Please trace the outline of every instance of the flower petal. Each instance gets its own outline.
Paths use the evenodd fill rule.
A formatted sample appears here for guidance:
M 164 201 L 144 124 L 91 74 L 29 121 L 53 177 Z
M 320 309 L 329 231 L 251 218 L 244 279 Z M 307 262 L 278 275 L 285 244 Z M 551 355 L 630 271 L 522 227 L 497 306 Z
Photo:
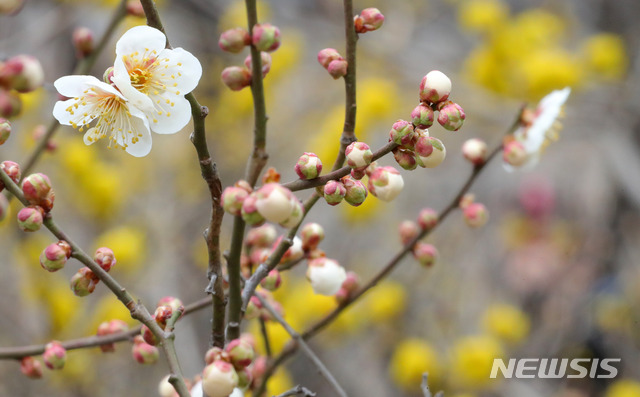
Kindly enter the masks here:
M 178 84 L 174 88 L 182 93 L 182 95 L 188 94 L 195 89 L 202 75 L 202 68 L 198 59 L 189 52 L 181 48 L 176 48 L 172 50 L 166 50 L 162 52 L 161 56 L 169 58 L 169 62 L 170 66 L 167 68 L 165 73 L 169 74 L 173 74 L 176 76 L 174 82 Z
M 143 53 L 146 50 L 159 52 L 165 48 L 166 44 L 166 37 L 160 30 L 147 26 L 137 26 L 128 30 L 118 41 L 116 45 L 116 53 L 117 57 L 137 52 Z
M 188 124 L 191 118 L 191 111 L 189 102 L 183 96 L 168 98 L 173 95 L 165 92 L 165 95 L 154 96 L 156 107 L 161 112 L 154 112 L 150 122 L 150 127 L 155 133 L 162 134 L 173 134 L 178 132 Z
M 143 157 L 147 155 L 150 151 L 152 146 L 152 140 L 150 131 L 147 129 L 138 129 L 138 141 L 134 144 L 130 144 L 125 148 L 126 152 L 136 157 Z
M 93 76 L 83 75 L 73 75 L 71 76 L 64 76 L 59 78 L 54 82 L 54 86 L 61 95 L 72 98 L 74 97 L 81 96 L 90 85 L 100 87 L 100 84 L 105 84 Z
M 121 57 L 117 57 L 114 64 L 114 73 L 112 79 L 113 83 L 115 84 L 122 94 L 132 105 L 146 112 L 154 112 L 153 102 L 149 97 L 132 86 L 129 73 Z

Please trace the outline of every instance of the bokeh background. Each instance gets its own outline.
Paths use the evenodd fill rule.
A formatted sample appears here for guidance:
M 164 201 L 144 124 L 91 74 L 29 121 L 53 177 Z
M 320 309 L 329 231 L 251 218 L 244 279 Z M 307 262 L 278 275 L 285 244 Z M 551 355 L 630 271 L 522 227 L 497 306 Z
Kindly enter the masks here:
M 357 136 L 375 148 L 385 144 L 391 123 L 408 116 L 417 102 L 418 85 L 424 73 L 436 68 L 453 78 L 452 98 L 466 109 L 467 121 L 459 132 L 449 132 L 436 125 L 429 132 L 444 141 L 449 155 L 439 168 L 402 171 L 406 188 L 392 204 L 369 197 L 362 207 L 330 207 L 321 201 L 306 218 L 324 225 L 327 235 L 321 249 L 367 281 L 401 248 L 396 228 L 403 219 L 414 219 L 421 207 L 444 208 L 472 170 L 459 151 L 467 138 L 480 137 L 494 148 L 524 102 L 533 104 L 553 89 L 572 87 L 559 140 L 547 148 L 540 163 L 530 172 L 507 173 L 497 158 L 477 180 L 471 191 L 490 211 L 490 222 L 482 229 L 469 229 L 457 210 L 427 239 L 441 251 L 438 263 L 427 270 L 410 258 L 311 344 L 351 396 L 419 396 L 420 375 L 428 370 L 433 388 L 453 397 L 526 396 L 583 397 L 640 397 L 640 288 L 640 216 L 640 95 L 638 54 L 640 3 L 634 0 L 419 0 L 411 1 L 355 0 L 355 8 L 378 7 L 387 18 L 381 30 L 361 35 L 358 45 L 358 93 Z M 53 139 L 57 148 L 45 154 L 34 170 L 50 175 L 56 191 L 55 218 L 89 252 L 102 245 L 114 249 L 118 263 L 111 273 L 150 307 L 162 296 L 174 295 L 189 303 L 205 296 L 206 251 L 201 234 L 208 216 L 208 197 L 189 138 L 190 127 L 175 135 L 154 137 L 152 153 L 140 160 L 99 143 L 86 148 L 78 132 L 63 126 Z M 316 152 L 328 167 L 337 153 L 344 111 L 343 82 L 332 80 L 316 60 L 317 51 L 330 46 L 344 53 L 342 2 L 331 0 L 274 0 L 259 2 L 259 19 L 279 26 L 284 36 L 265 81 L 267 106 L 269 166 L 275 167 L 286 181 L 294 179 L 293 165 L 303 151 Z M 89 298 L 76 298 L 67 283 L 79 265 L 72 260 L 63 271 L 49 275 L 38 266 L 39 253 L 54 239 L 45 231 L 25 235 L 15 225 L 16 201 L 0 227 L 0 346 L 16 346 L 93 335 L 99 323 L 115 317 L 129 321 L 127 312 L 101 284 Z M 209 145 L 226 187 L 242 177 L 252 142 L 252 105 L 250 91 L 230 92 L 219 80 L 225 66 L 242 64 L 245 55 L 224 54 L 216 45 L 221 30 L 246 24 L 242 0 L 161 0 L 159 4 L 170 42 L 196 54 L 205 70 L 196 95 L 212 111 L 207 121 Z M 0 160 L 24 161 L 35 145 L 34 130 L 49 122 L 56 97 L 52 81 L 70 72 L 77 61 L 70 39 L 74 27 L 87 26 L 100 36 L 117 1 L 28 0 L 20 14 L 0 17 L 0 55 L 34 54 L 45 67 L 46 87 L 22 97 L 24 107 L 9 142 L 0 148 Z M 121 343 L 114 354 L 103 355 L 97 348 L 70 352 L 64 371 L 46 372 L 42 381 L 24 379 L 16 361 L 0 361 L 0 396 L 155 396 L 158 381 L 168 372 L 165 363 L 144 367 L 132 361 L 129 343 Z M 495 357 L 556 357 L 623 358 L 616 379 L 554 379 L 490 380 L 488 375 Z M 301 265 L 286 275 L 277 296 L 291 324 L 300 331 L 336 306 L 334 298 L 313 295 Z M 201 371 L 208 342 L 209 311 L 183 318 L 177 328 L 177 345 L 185 374 L 190 377 Z M 325 397 L 333 394 L 304 356 L 298 356 L 274 376 L 268 391 L 276 395 L 299 383 Z M 145 20 L 128 16 L 92 71 L 98 78 L 113 61 L 115 40 L 128 28 Z M 276 324 L 267 325 L 276 352 L 289 338 Z M 228 248 L 231 219 L 227 215 L 223 227 L 223 246 Z M 246 331 L 257 333 L 259 327 L 249 320 Z M 380 163 L 394 165 L 391 157 Z

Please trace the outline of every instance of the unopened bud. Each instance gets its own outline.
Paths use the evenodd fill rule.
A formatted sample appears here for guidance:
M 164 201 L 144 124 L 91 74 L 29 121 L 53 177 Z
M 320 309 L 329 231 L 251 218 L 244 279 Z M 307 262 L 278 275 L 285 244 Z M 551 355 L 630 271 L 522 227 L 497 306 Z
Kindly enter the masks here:
M 338 52 L 338 51 L 332 48 L 326 48 L 318 52 L 317 57 L 318 62 L 327 70 L 330 63 L 335 60 L 342 59 L 342 56 Z
M 202 376 L 202 388 L 208 397 L 228 397 L 234 390 L 234 389 L 238 384 L 238 376 L 233 366 L 229 363 L 224 361 L 218 360 L 205 367 Z
M 54 370 L 62 369 L 66 362 L 66 350 L 59 341 L 52 341 L 45 346 L 45 350 L 42 357 L 45 364 L 49 369 Z
M 19 95 L 14 91 L 10 91 L 0 88 L 0 117 L 8 119 L 15 117 L 19 115 L 22 109 L 22 101 Z
M 270 70 L 272 62 L 272 59 L 268 52 L 260 51 L 261 59 L 261 64 L 262 76 L 263 78 L 267 75 Z M 252 75 L 252 62 L 251 53 L 244 59 L 244 64 L 247 68 Z
M 42 227 L 44 210 L 38 206 L 29 206 L 31 207 L 26 207 L 20 210 L 17 217 L 18 225 L 20 229 L 26 232 L 34 232 L 38 230 Z
M 253 380 L 252 372 L 250 367 L 246 367 L 241 369 L 236 369 L 238 377 L 238 382 L 237 389 L 235 389 L 234 394 L 238 390 L 244 390 L 248 389 L 251 384 Z M 241 392 L 237 395 L 242 396 Z M 229 397 L 235 397 L 233 394 Z
M 242 338 L 238 338 L 229 342 L 225 349 L 229 356 L 231 362 L 235 368 L 244 368 L 251 364 L 255 356 L 254 348 L 248 340 Z
M 114 319 L 107 322 L 102 323 L 98 326 L 97 333 L 98 336 L 102 336 L 125 332 L 128 330 L 128 325 L 123 321 L 118 319 Z M 99 346 L 102 352 L 115 352 L 115 343 L 107 343 Z
M 424 208 L 419 212 L 418 219 L 418 225 L 424 230 L 429 230 L 433 228 L 437 225 L 439 217 L 437 212 L 431 208 Z
M 412 124 L 418 128 L 426 129 L 432 126 L 434 121 L 434 112 L 430 105 L 420 104 L 414 108 L 415 109 L 411 112 Z
M 280 46 L 281 42 L 280 36 L 280 32 L 278 28 L 268 23 L 258 24 L 254 25 L 252 32 L 252 40 L 253 44 L 259 51 L 263 51 L 270 52 L 276 50 Z
M 143 364 L 153 364 L 157 362 L 159 358 L 159 353 L 158 349 L 154 346 L 145 343 L 141 336 L 137 335 L 134 339 L 134 343 L 132 347 L 132 356 L 138 363 Z
M 252 229 L 250 229 L 245 240 L 246 244 L 251 247 L 258 248 L 262 248 L 271 246 L 277 237 L 277 233 L 276 228 L 270 224 L 266 224 Z
M 441 164 L 444 160 L 446 156 L 446 149 L 443 143 L 439 139 L 432 137 L 426 137 L 425 147 L 431 146 L 433 151 L 427 156 L 418 155 L 416 159 L 418 163 L 421 167 L 432 168 L 436 167 Z M 416 152 L 418 152 L 418 144 L 416 144 Z
M 97 284 L 98 284 L 99 280 L 91 270 L 86 267 L 84 267 L 74 274 L 70 280 L 70 285 L 71 289 L 75 295 L 81 297 L 86 296 L 90 294 L 94 291 Z
M 94 41 L 93 32 L 89 28 L 85 27 L 77 27 L 73 32 L 72 37 L 72 41 L 77 53 L 79 58 L 83 58 L 89 55 L 93 52 L 94 48 Z
M 461 106 L 453 102 L 449 102 L 443 106 L 439 106 L 438 122 L 446 129 L 451 131 L 455 131 L 459 130 L 462 126 L 466 117 L 465 113 Z
M 107 84 L 113 84 L 113 81 L 112 81 L 114 74 L 114 67 L 112 66 L 110 67 L 108 67 L 103 74 L 103 81 Z
M 22 93 L 30 92 L 42 86 L 44 82 L 44 73 L 41 65 L 37 58 L 30 55 L 16 55 L 0 65 L 0 86 L 4 87 L 7 89 L 12 89 Z
M 302 247 L 302 242 L 299 237 L 295 236 L 293 239 L 292 244 L 287 250 L 281 259 L 280 264 L 284 265 L 298 260 L 304 257 L 304 251 Z M 275 250 L 281 241 L 282 237 L 279 237 L 275 242 L 271 250 Z
M 37 205 L 43 200 L 45 199 L 51 190 L 51 183 L 48 177 L 44 174 L 40 173 L 36 173 L 25 177 L 22 183 L 22 189 L 25 199 L 31 203 Z
M 234 91 L 238 91 L 250 85 L 251 83 L 251 75 L 250 70 L 244 67 L 235 66 L 231 66 L 226 68 L 222 71 L 221 76 L 223 83 L 229 88 Z
M 389 202 L 396 198 L 402 190 L 404 186 L 404 182 L 400 173 L 392 167 L 388 166 L 378 167 L 369 175 L 368 186 L 369 192 L 381 200 Z
M 335 181 L 333 180 L 328 182 L 324 185 L 323 194 L 326 201 L 328 205 L 334 206 L 339 204 L 344 198 L 346 194 L 346 189 L 344 185 L 339 181 Z
M 10 122 L 4 118 L 0 117 L 0 145 L 4 144 L 9 138 L 12 130 Z
M 450 94 L 452 85 L 450 79 L 443 73 L 437 70 L 435 70 L 428 73 L 423 78 L 420 84 L 419 90 L 420 98 L 423 101 L 433 103 L 437 103 L 446 100 Z
M 474 165 L 478 166 L 484 164 L 487 154 L 487 145 L 482 139 L 473 138 L 464 142 L 462 148 L 462 152 L 464 157 Z
M 16 163 L 12 161 L 5 161 L 0 164 L 0 171 L 6 173 L 13 182 L 17 184 L 21 177 L 21 173 L 20 166 Z M 5 188 L 4 183 L 0 179 L 0 192 Z
M 232 53 L 238 53 L 242 51 L 244 47 L 251 44 L 251 38 L 247 30 L 241 27 L 231 29 L 227 30 L 222 33 L 218 42 L 219 47 L 224 51 Z
M 400 167 L 406 170 L 412 170 L 416 169 L 417 165 L 416 157 L 414 152 L 409 150 L 403 149 L 396 147 L 392 151 L 394 158 Z
M 313 179 L 319 176 L 322 170 L 322 163 L 316 154 L 308 152 L 305 152 L 298 160 L 295 166 L 295 171 L 298 176 L 303 180 Z
M 309 264 L 306 275 L 315 293 L 318 294 L 329 296 L 335 295 L 340 289 L 347 277 L 345 269 L 336 261 L 328 258 L 320 258 L 309 261 Z
M 258 199 L 256 192 L 252 192 L 244 201 L 242 207 L 241 214 L 243 219 L 248 225 L 253 226 L 258 226 L 265 222 L 265 218 L 260 214 L 256 205 Z
M 154 313 L 154 318 L 157 324 L 164 330 L 166 327 L 167 322 L 172 316 L 174 311 L 170 306 L 166 305 L 162 305 L 157 307 Z
M 434 245 L 420 242 L 414 246 L 413 251 L 414 258 L 422 265 L 426 267 L 432 266 L 435 262 L 438 256 L 438 252 Z
M 263 184 L 274 183 L 279 183 L 281 179 L 281 176 L 279 172 L 273 167 L 269 167 L 265 172 L 262 178 L 262 180 Z
M 512 140 L 504 145 L 503 152 L 503 161 L 509 165 L 514 167 L 518 167 L 523 165 L 527 162 L 528 158 L 528 154 L 524 146 L 520 141 Z
M 302 244 L 304 251 L 309 251 L 315 249 L 324 238 L 325 236 L 324 228 L 320 224 L 316 223 L 307 223 L 301 229 L 300 233 Z
M 295 206 L 295 198 L 290 190 L 277 183 L 268 183 L 255 192 L 257 199 L 256 206 L 261 215 L 267 220 L 271 222 L 278 223 L 284 222 L 291 216 Z
M 346 176 L 340 179 L 346 190 L 346 193 L 344 197 L 345 201 L 349 204 L 356 207 L 362 204 L 368 196 L 368 192 L 365 186 L 361 181 L 354 179 L 350 176 Z
M 360 168 L 353 168 L 350 173 L 351 177 L 356 180 L 360 180 L 366 175 L 366 171 L 367 167 L 362 167 Z
M 391 142 L 392 141 L 399 145 L 403 145 L 407 144 L 413 140 L 414 134 L 414 128 L 412 124 L 404 120 L 398 120 L 393 124 L 392 128 L 389 134 Z
M 68 257 L 67 253 L 63 247 L 56 243 L 48 245 L 42 252 L 40 256 L 40 264 L 42 268 L 50 272 L 54 272 L 59 270 L 63 268 L 67 261 Z
M 467 225 L 475 228 L 483 226 L 488 220 L 489 215 L 487 209 L 483 204 L 474 202 L 465 207 L 463 210 L 464 219 Z
M 214 362 L 215 361 L 220 360 L 229 361 L 229 358 L 227 352 L 223 349 L 219 347 L 215 347 L 210 348 L 205 354 L 205 363 L 208 365 Z
M 412 240 L 417 237 L 420 232 L 419 226 L 415 222 L 408 220 L 404 220 L 399 224 L 398 230 L 401 242 L 404 245 L 408 244 Z
M 361 169 L 367 166 L 372 162 L 373 154 L 370 148 L 366 143 L 362 142 L 353 142 L 349 144 L 345 150 L 345 154 L 347 163 L 351 168 L 356 169 Z M 361 179 L 360 177 L 355 179 Z
M 472 193 L 465 193 L 460 199 L 458 204 L 459 208 L 464 209 L 475 201 L 475 195 Z
M 384 15 L 376 8 L 367 8 L 362 11 L 360 15 L 355 18 L 354 24 L 357 32 L 362 33 L 379 29 L 383 25 L 384 19 Z
M 156 306 L 158 307 L 163 306 L 167 306 L 171 307 L 174 311 L 179 311 L 177 310 L 183 311 L 184 309 L 184 305 L 181 299 L 171 296 L 164 296 L 158 301 Z
M 332 61 L 328 64 L 327 70 L 331 76 L 335 79 L 346 76 L 348 69 L 348 62 L 344 59 L 340 58 Z
M 232 215 L 236 216 L 241 214 L 243 204 L 245 199 L 249 196 L 249 192 L 242 188 L 234 186 L 231 186 L 224 189 L 221 198 L 221 204 L 224 210 Z
M 31 356 L 27 356 L 22 358 L 20 364 L 20 369 L 23 375 L 29 378 L 34 379 L 38 379 L 42 377 L 42 365 L 38 360 Z
M 296 197 L 292 195 L 291 201 L 293 205 L 292 211 L 289 217 L 284 221 L 279 223 L 279 225 L 285 228 L 292 228 L 296 226 L 300 223 L 303 218 L 304 214 L 304 208 L 302 202 Z
M 265 278 L 261 280 L 260 285 L 265 289 L 269 291 L 274 291 L 280 287 L 281 283 L 281 276 L 279 271 L 275 269 L 272 269 Z

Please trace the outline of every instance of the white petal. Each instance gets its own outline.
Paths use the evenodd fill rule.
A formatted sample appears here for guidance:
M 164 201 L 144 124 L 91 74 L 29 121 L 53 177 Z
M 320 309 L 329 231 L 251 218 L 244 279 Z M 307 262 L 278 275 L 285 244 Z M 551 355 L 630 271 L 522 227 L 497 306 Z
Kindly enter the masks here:
M 131 104 L 147 113 L 150 113 L 154 111 L 153 102 L 149 97 L 132 86 L 130 76 L 124 63 L 120 56 L 116 58 L 114 65 L 114 72 L 112 80 L 113 82 L 118 88 L 122 94 Z
M 83 137 L 83 142 L 87 145 L 91 145 L 104 137 L 100 136 L 99 137 L 99 132 L 97 128 L 93 127 L 87 130 Z
M 169 67 L 167 70 L 168 73 L 176 73 L 175 83 L 177 83 L 176 90 L 180 91 L 182 95 L 188 94 L 195 89 L 202 75 L 202 68 L 198 59 L 189 52 L 181 48 L 176 48 L 172 50 L 166 50 L 161 53 L 160 56 L 169 58 Z
M 165 48 L 166 44 L 166 37 L 160 30 L 147 26 L 137 26 L 128 30 L 118 41 L 116 45 L 116 54 L 118 57 L 136 52 L 137 51 L 141 53 L 145 52 L 145 50 L 155 51 L 159 52 Z
M 136 108 L 130 107 L 128 111 L 132 114 L 131 123 L 138 138 L 137 143 L 130 143 L 130 139 L 127 143 L 126 152 L 136 157 L 141 157 L 145 156 L 150 152 L 152 145 L 152 140 L 148 122 L 146 118 L 142 112 Z
M 160 114 L 156 111 L 149 115 L 150 128 L 156 133 L 161 134 L 173 134 L 179 131 L 187 125 L 191 118 L 191 110 L 189 102 L 183 97 L 167 99 L 170 95 L 168 93 L 162 96 L 155 96 L 151 99 L 155 101 L 156 108 L 161 110 L 162 114 Z M 170 104 L 165 103 L 169 100 Z
M 54 86 L 61 95 L 72 98 L 82 95 L 87 88 L 89 82 L 100 82 L 97 78 L 93 76 L 81 75 L 75 75 L 71 76 L 64 76 L 59 78 L 54 82 Z

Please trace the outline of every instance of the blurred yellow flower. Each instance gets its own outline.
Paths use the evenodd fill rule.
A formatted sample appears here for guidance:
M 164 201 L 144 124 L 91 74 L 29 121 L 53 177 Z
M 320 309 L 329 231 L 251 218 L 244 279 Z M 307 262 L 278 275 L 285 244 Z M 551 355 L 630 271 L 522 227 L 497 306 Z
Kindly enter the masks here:
M 518 65 L 514 72 L 512 84 L 515 85 L 519 80 L 524 90 L 521 95 L 530 100 L 538 100 L 543 96 L 556 89 L 560 89 L 567 86 L 572 87 L 578 87 L 584 78 L 583 71 L 579 58 L 562 49 L 547 48 L 530 52 Z M 553 68 L 548 66 L 553 64 Z
M 450 353 L 451 362 L 450 367 L 451 380 L 455 385 L 465 389 L 475 390 L 486 388 L 496 381 L 490 378 L 490 374 L 494 359 L 499 358 L 503 358 L 504 354 L 501 346 L 497 339 L 491 336 L 485 335 L 470 336 L 459 339 L 454 344 Z
M 362 304 L 369 320 L 375 323 L 384 323 L 396 318 L 404 312 L 406 308 L 408 298 L 405 286 L 398 282 L 394 281 L 384 281 L 371 290 L 364 296 Z
M 115 319 L 118 319 L 126 322 L 131 326 L 135 325 L 137 322 L 132 319 L 129 311 L 116 297 L 109 293 L 99 300 L 91 309 L 91 316 L 88 323 L 86 333 L 93 334 L 97 331 L 98 326 L 103 322 Z
M 598 297 L 595 303 L 595 319 L 598 326 L 603 330 L 608 332 L 625 333 L 630 332 L 634 327 L 633 314 L 634 310 L 629 302 L 621 297 L 617 296 L 604 295 Z
M 419 390 L 423 373 L 427 372 L 429 375 L 429 381 L 430 387 L 435 388 L 434 385 L 438 383 L 442 372 L 442 367 L 435 349 L 427 342 L 421 339 L 413 338 L 401 341 L 396 347 L 393 353 L 389 366 L 390 375 L 395 383 L 404 390 L 415 391 Z
M 459 24 L 464 28 L 472 32 L 487 33 L 498 28 L 505 21 L 509 14 L 509 9 L 501 0 L 469 0 L 459 4 L 458 17 Z
M 516 344 L 522 342 L 528 335 L 530 327 L 530 321 L 527 315 L 517 307 L 507 304 L 493 304 L 487 308 L 483 316 L 482 323 L 486 332 L 507 343 Z
M 627 379 L 623 379 L 616 381 L 610 385 L 606 392 L 605 397 L 635 397 L 640 396 L 640 382 L 635 380 Z
M 598 77 L 609 80 L 614 80 L 624 77 L 628 63 L 628 59 L 626 50 L 623 39 L 618 35 L 610 33 L 599 33 L 588 38 L 582 45 L 581 52 L 584 60 L 588 68 Z
M 112 249 L 116 258 L 117 264 L 114 270 L 124 273 L 130 274 L 136 271 L 142 265 L 145 258 L 146 244 L 146 235 L 142 229 L 132 226 L 119 226 L 105 232 L 96 238 L 94 245 L 96 249 L 103 246 Z
M 272 396 L 279 395 L 293 388 L 294 386 L 293 382 L 290 375 L 284 368 L 280 367 L 269 380 L 267 383 L 267 391 L 266 395 Z
M 334 309 L 337 305 L 336 301 L 334 297 L 315 294 L 309 282 L 305 279 L 292 279 L 291 281 L 283 279 L 290 287 L 286 289 L 279 289 L 274 296 L 281 302 L 286 314 L 286 319 L 293 328 L 297 330 L 301 330 L 318 320 Z
M 291 338 L 287 332 L 279 323 L 271 321 L 265 322 L 265 326 L 269 340 L 270 347 L 273 354 L 277 354 L 281 351 Z M 258 320 L 251 320 L 249 328 L 249 332 L 253 335 L 256 341 L 256 350 L 259 355 L 266 355 L 266 349 Z M 285 317 L 285 321 L 289 321 L 289 317 Z M 300 329 L 294 328 L 297 332 Z

